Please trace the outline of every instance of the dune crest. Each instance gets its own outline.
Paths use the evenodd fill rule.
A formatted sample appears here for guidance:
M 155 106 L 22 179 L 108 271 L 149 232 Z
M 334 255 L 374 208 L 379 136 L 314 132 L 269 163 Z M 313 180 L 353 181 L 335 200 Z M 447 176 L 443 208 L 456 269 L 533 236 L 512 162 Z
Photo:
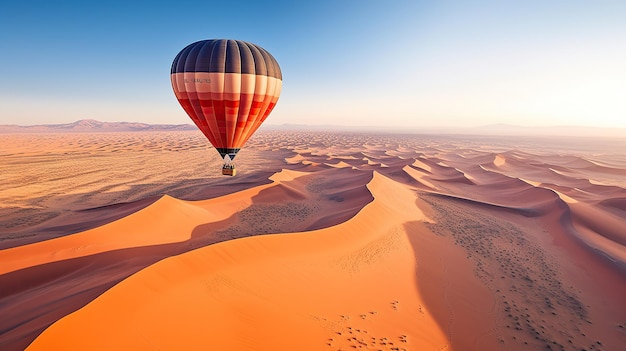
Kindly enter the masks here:
M 124 218 L 88 231 L 47 241 L 4 250 L 0 253 L 0 257 L 5 263 L 0 268 L 0 275 L 21 269 L 46 263 L 86 256 L 119 249 L 180 242 L 190 239 L 192 230 L 201 222 L 218 222 L 232 216 L 234 212 L 250 205 L 252 198 L 264 190 L 274 187 L 281 187 L 292 190 L 292 188 L 284 184 L 308 173 L 289 170 L 283 170 L 269 178 L 274 182 L 215 199 L 196 201 L 184 201 L 165 195 L 147 207 Z M 295 195 L 301 198 L 305 195 Z
M 500 155 L 496 155 L 494 161 L 493 160 L 494 165 L 500 167 L 505 165 L 506 164 L 506 160 L 504 156 Z
M 190 232 L 193 227 L 189 223 L 205 217 L 220 218 L 215 212 L 210 212 L 186 202 L 166 195 L 151 205 L 123 219 L 110 223 L 98 228 L 84 232 L 79 235 L 71 235 L 42 242 L 4 250 L 0 254 L 0 258 L 5 262 L 0 269 L 0 274 L 12 272 L 17 270 L 52 262 L 87 256 L 118 249 L 184 241 L 190 238 Z M 160 218 L 156 222 L 153 218 Z

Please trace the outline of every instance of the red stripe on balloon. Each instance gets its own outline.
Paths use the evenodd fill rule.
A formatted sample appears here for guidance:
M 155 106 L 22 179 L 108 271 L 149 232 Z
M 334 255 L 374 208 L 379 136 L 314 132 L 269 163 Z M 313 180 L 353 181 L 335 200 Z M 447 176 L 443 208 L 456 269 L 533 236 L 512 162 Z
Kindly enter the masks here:
M 223 94 L 207 93 L 202 93 L 178 91 L 179 103 L 215 148 L 241 148 L 269 115 L 273 109 L 278 99 L 273 90 L 268 94 L 239 94 L 240 100 L 226 100 L 217 98 Z

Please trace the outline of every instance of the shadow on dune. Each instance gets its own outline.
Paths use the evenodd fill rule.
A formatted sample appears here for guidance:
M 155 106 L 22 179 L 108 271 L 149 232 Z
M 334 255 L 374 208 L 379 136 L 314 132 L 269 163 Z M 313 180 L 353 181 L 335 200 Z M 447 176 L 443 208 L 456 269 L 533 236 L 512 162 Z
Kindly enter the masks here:
M 79 309 L 122 280 L 136 272 L 168 256 L 184 252 L 178 244 L 163 245 L 118 250 L 36 266 L 5 274 L 0 276 L 0 284 L 3 288 L 0 297 L 0 308 L 3 312 L 3 317 L 0 323 L 0 350 L 22 350 L 34 340 L 43 330 L 62 317 Z

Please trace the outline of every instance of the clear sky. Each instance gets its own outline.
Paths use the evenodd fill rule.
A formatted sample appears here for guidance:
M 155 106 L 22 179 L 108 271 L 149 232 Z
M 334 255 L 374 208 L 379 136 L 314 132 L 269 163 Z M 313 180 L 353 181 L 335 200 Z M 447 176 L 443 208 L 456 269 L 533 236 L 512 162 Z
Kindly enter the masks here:
M 88 118 L 106 121 L 135 121 L 151 123 L 191 123 L 173 95 L 169 78 L 170 62 L 184 46 L 198 40 L 214 38 L 240 39 L 261 45 L 275 56 L 283 70 L 283 93 L 267 123 L 410 127 L 473 126 L 501 123 L 528 126 L 553 125 L 576 125 L 626 128 L 626 1 L 554 0 L 485 1 L 405 0 L 229 1 L 42 1 L 22 0 L 3 3 L 0 13 L 0 124 L 65 123 Z

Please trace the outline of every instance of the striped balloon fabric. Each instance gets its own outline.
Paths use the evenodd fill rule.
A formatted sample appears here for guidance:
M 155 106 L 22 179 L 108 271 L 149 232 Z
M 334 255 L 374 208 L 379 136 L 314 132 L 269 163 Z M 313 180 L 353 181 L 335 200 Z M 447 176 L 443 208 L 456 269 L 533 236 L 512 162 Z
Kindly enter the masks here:
M 282 74 L 276 59 L 264 49 L 254 44 L 238 40 L 217 39 L 199 41 L 188 45 L 175 57 L 171 69 L 171 81 L 174 92 L 182 107 L 224 159 L 227 154 L 232 161 L 239 150 L 266 119 L 276 104 L 282 88 Z

